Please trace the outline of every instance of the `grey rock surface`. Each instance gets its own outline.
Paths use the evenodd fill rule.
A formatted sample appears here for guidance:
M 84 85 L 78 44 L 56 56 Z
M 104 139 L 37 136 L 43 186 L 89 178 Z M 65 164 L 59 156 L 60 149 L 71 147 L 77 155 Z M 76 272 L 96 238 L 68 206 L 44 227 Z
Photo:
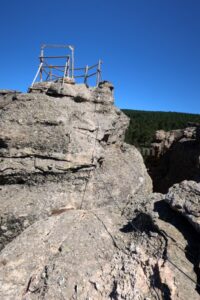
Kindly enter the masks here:
M 52 175 L 57 174 L 63 175 L 78 168 L 90 168 L 95 166 L 100 159 L 103 160 L 106 146 L 122 142 L 126 128 L 128 124 L 128 119 L 122 112 L 114 107 L 111 103 L 107 102 L 107 89 L 104 96 L 101 88 L 99 93 L 95 89 L 91 92 L 84 86 L 69 85 L 73 92 L 74 96 L 52 97 L 45 94 L 21 94 L 16 97 L 15 101 L 1 111 L 0 128 L 1 128 L 0 137 L 1 142 L 0 157 L 2 157 L 0 165 L 0 179 L 6 183 L 16 183 L 19 181 L 34 182 L 39 181 L 41 177 L 45 177 L 46 182 Z M 91 96 L 90 102 L 76 102 L 76 97 L 88 97 Z M 94 102 L 93 94 L 95 93 L 97 99 L 99 95 L 99 103 Z M 110 91 L 109 98 L 114 99 Z M 81 90 L 82 96 L 79 95 Z
M 56 82 L 34 84 L 27 94 L 3 94 L 3 104 L 0 109 L 0 285 L 0 300 L 98 300 L 115 299 L 119 300 L 164 299 L 200 299 L 196 289 L 197 275 L 194 270 L 194 262 L 189 261 L 185 254 L 171 242 L 177 238 L 186 249 L 190 242 L 180 229 L 172 224 L 170 208 L 169 217 L 163 216 L 159 205 L 165 203 L 161 194 L 152 194 L 152 184 L 141 155 L 136 148 L 124 143 L 124 135 L 130 120 L 114 106 L 113 87 L 110 82 L 103 82 L 96 88 L 89 88 L 84 85 L 61 84 Z M 174 265 L 180 268 L 184 265 L 184 270 L 192 280 L 192 284 Z M 198 260 L 195 256 L 195 267 Z M 168 257 L 174 264 L 170 264 Z
M 147 299 L 145 298 L 156 299 L 157 294 L 162 295 L 162 291 L 159 286 L 154 288 L 149 285 L 152 276 L 158 276 L 163 283 L 168 284 L 173 299 L 177 299 L 177 289 L 172 280 L 174 275 L 167 262 L 160 258 L 159 260 L 149 254 L 145 253 L 144 248 L 138 243 L 130 243 L 132 236 L 123 233 L 119 230 L 125 221 L 118 213 L 109 208 L 90 211 L 69 211 L 59 215 L 43 220 L 37 222 L 26 230 L 3 250 L 0 257 L 1 269 L 0 282 L 4 285 L 0 292 L 1 299 L 25 299 L 112 299 L 116 297 L 119 299 Z M 25 254 L 24 249 L 30 249 Z
M 185 217 L 187 218 L 190 223 L 194 226 L 196 230 L 200 233 L 200 183 L 199 183 L 192 181 L 184 181 L 179 184 L 176 184 L 172 187 L 169 190 L 165 197 L 165 201 L 175 210 L 180 213 Z
M 167 283 L 166 290 L 161 288 L 161 296 L 159 290 L 160 299 L 199 299 L 199 292 L 200 252 L 200 235 L 185 218 L 185 217 L 175 211 L 166 203 L 164 194 L 153 193 L 147 197 L 143 195 L 139 196 L 136 195 L 131 198 L 122 214 L 130 221 L 129 226 L 125 226 L 124 232 L 133 232 L 132 242 L 140 246 L 141 249 L 145 250 L 146 255 L 159 261 L 160 257 L 168 266 L 169 270 L 168 276 L 164 275 L 168 278 Z M 153 278 L 155 285 L 160 286 L 158 277 L 154 274 Z M 171 287 L 173 286 L 172 282 L 175 284 L 176 289 Z M 149 298 L 154 300 L 154 295 Z M 172 295 L 172 291 L 177 292 Z M 172 281 L 173 282 L 169 281 L 170 276 Z M 170 282 L 172 286 L 170 287 Z
M 186 140 L 195 140 L 197 139 L 197 135 L 196 133 L 198 126 L 197 124 L 197 127 L 186 127 L 185 129 L 181 129 L 173 130 L 167 132 L 163 130 L 160 130 L 156 131 L 153 143 L 152 142 L 152 146 L 155 150 L 158 157 L 161 155 L 162 155 L 176 142 L 183 142 Z
M 0 110 L 11 102 L 15 100 L 16 95 L 20 94 L 20 92 L 14 90 L 10 90 L 0 89 Z
M 38 218 L 51 215 L 54 210 L 73 208 L 91 208 L 100 207 L 113 202 L 112 195 L 116 197 L 116 201 L 121 205 L 127 201 L 128 195 L 136 192 L 147 193 L 151 191 L 151 181 L 148 175 L 141 156 L 136 148 L 123 144 L 124 134 L 129 122 L 127 117 L 113 105 L 113 97 L 112 90 L 106 86 L 104 91 L 103 85 L 99 88 L 88 88 L 84 85 L 76 85 L 64 84 L 61 91 L 59 83 L 52 83 L 46 93 L 32 93 L 18 95 L 14 101 L 1 111 L 0 126 L 0 182 L 1 186 L 0 193 L 1 200 L 0 209 L 1 214 L 15 214 L 16 218 L 26 215 L 30 215 Z M 48 87 L 49 83 L 36 85 L 37 89 L 42 85 L 41 89 Z M 54 96 L 46 95 L 54 86 Z M 110 192 L 110 196 L 106 196 L 105 183 Z M 83 101 L 76 102 L 77 97 L 82 97 Z M 66 96 L 67 90 L 71 91 L 71 96 Z

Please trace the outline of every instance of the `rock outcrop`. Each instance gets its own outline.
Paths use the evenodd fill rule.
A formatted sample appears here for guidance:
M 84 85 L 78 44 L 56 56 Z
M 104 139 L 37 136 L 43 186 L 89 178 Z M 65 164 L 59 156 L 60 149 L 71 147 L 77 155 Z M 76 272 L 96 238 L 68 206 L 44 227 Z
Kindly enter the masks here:
M 51 215 L 60 210 L 77 209 L 91 209 L 108 205 L 113 201 L 111 197 L 108 198 L 105 189 L 105 184 L 116 200 L 118 205 L 125 205 L 129 194 L 151 192 L 151 181 L 147 173 L 141 156 L 135 148 L 123 143 L 124 134 L 129 122 L 127 117 L 118 109 L 113 106 L 113 97 L 111 89 L 107 87 L 95 88 L 88 88 L 84 85 L 75 85 L 65 84 L 63 88 L 59 83 L 54 83 L 49 86 L 45 83 L 34 86 L 31 93 L 16 95 L 10 103 L 0 110 L 0 180 L 1 188 L 0 193 L 3 200 L 0 209 L 4 214 L 14 213 L 15 218 L 26 215 L 39 219 Z
M 20 92 L 13 90 L 0 90 L 0 109 L 4 107 L 12 101 L 16 96 L 16 95 L 20 94 Z
M 169 190 L 165 197 L 166 202 L 175 210 L 182 214 L 183 216 L 187 218 L 190 223 L 194 226 L 196 230 L 200 233 L 200 184 L 193 181 L 184 181 L 179 184 L 176 184 L 172 187 Z
M 146 163 L 150 174 L 153 181 L 154 191 L 159 192 L 166 193 L 173 184 L 178 183 L 184 180 L 189 180 L 200 181 L 200 128 L 197 124 L 196 127 L 188 127 L 184 129 L 174 130 L 167 132 L 160 130 L 156 132 L 154 140 L 152 144 L 152 155 L 148 158 Z
M 0 92 L 0 166 L 0 287 L 0 299 L 5 300 L 64 300 L 97 300 L 116 299 L 121 300 L 146 299 L 199 299 L 198 286 L 198 254 L 199 248 L 198 233 L 189 229 L 190 234 L 183 230 L 184 217 L 173 211 L 165 201 L 165 197 L 160 194 L 152 194 L 152 185 L 141 156 L 136 148 L 124 143 L 124 136 L 129 120 L 114 104 L 112 84 L 105 82 L 94 88 L 89 88 L 84 85 L 61 84 L 57 82 L 35 84 L 26 94 L 13 92 L 9 93 Z M 189 249 L 195 259 L 187 258 Z

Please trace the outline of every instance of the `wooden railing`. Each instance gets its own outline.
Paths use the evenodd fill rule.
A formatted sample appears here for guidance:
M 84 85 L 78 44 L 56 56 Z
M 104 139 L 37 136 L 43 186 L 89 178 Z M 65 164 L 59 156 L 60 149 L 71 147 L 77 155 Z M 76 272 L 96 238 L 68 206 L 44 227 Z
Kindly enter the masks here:
M 85 67 L 81 68 L 74 68 L 74 47 L 66 45 L 43 45 L 41 48 L 41 52 L 39 57 L 40 63 L 39 67 L 33 81 L 31 86 L 33 86 L 35 82 L 40 81 L 40 82 L 47 81 L 56 81 L 60 80 L 63 83 L 67 81 L 75 82 L 76 79 L 83 79 L 83 81 L 87 86 L 89 83 L 89 79 L 92 77 L 96 77 L 96 84 L 97 86 L 102 79 L 102 72 L 101 68 L 102 66 L 102 62 L 100 59 L 97 64 L 90 66 L 86 65 Z M 48 47 L 53 48 L 67 48 L 71 51 L 71 55 L 57 56 L 44 56 L 44 49 Z M 50 64 L 51 61 L 61 61 L 62 58 L 62 64 Z M 63 60 L 66 62 L 63 64 Z

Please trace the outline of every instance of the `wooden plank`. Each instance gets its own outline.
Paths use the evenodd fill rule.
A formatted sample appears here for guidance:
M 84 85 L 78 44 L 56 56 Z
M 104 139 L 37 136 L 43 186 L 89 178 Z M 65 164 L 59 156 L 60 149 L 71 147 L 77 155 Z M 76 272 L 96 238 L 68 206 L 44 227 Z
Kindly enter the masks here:
M 88 78 L 96 75 L 98 73 L 96 72 L 94 73 L 93 73 L 87 76 Z
M 86 84 L 87 84 L 88 72 L 88 64 L 85 68 L 84 82 Z
M 79 75 L 81 76 L 74 76 L 74 78 L 84 78 L 86 76 L 83 75 Z
M 50 59 L 53 58 L 51 59 L 55 58 L 57 59 L 58 58 L 66 58 L 70 57 L 67 55 L 65 56 L 39 56 L 40 60 L 42 58 L 46 59 Z
M 71 47 L 74 47 L 72 45 L 68 45 L 54 44 L 43 44 L 41 47 L 42 49 L 47 48 L 69 48 L 71 51 Z
M 94 65 L 89 67 L 88 70 L 90 70 L 96 67 L 98 67 L 98 64 L 96 64 Z
M 46 65 L 47 66 L 43 66 L 43 68 L 65 68 L 65 66 L 61 66 L 57 65 L 54 66 Z
M 84 70 L 86 69 L 84 68 L 74 68 L 75 71 Z M 70 70 L 72 70 L 71 68 Z

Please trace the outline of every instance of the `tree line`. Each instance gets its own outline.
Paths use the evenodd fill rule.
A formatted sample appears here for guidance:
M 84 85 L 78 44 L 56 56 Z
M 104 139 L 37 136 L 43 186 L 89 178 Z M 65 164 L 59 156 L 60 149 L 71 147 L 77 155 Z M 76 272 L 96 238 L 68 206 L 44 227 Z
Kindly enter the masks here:
M 124 109 L 122 110 L 130 119 L 130 124 L 128 130 L 127 128 L 125 139 L 126 143 L 132 144 L 138 147 L 149 147 L 153 139 L 156 130 L 160 130 L 162 129 L 166 131 L 185 128 L 189 122 L 200 123 L 200 115 L 196 114 L 183 113 L 171 112 L 164 112 L 144 111 L 130 110 Z

